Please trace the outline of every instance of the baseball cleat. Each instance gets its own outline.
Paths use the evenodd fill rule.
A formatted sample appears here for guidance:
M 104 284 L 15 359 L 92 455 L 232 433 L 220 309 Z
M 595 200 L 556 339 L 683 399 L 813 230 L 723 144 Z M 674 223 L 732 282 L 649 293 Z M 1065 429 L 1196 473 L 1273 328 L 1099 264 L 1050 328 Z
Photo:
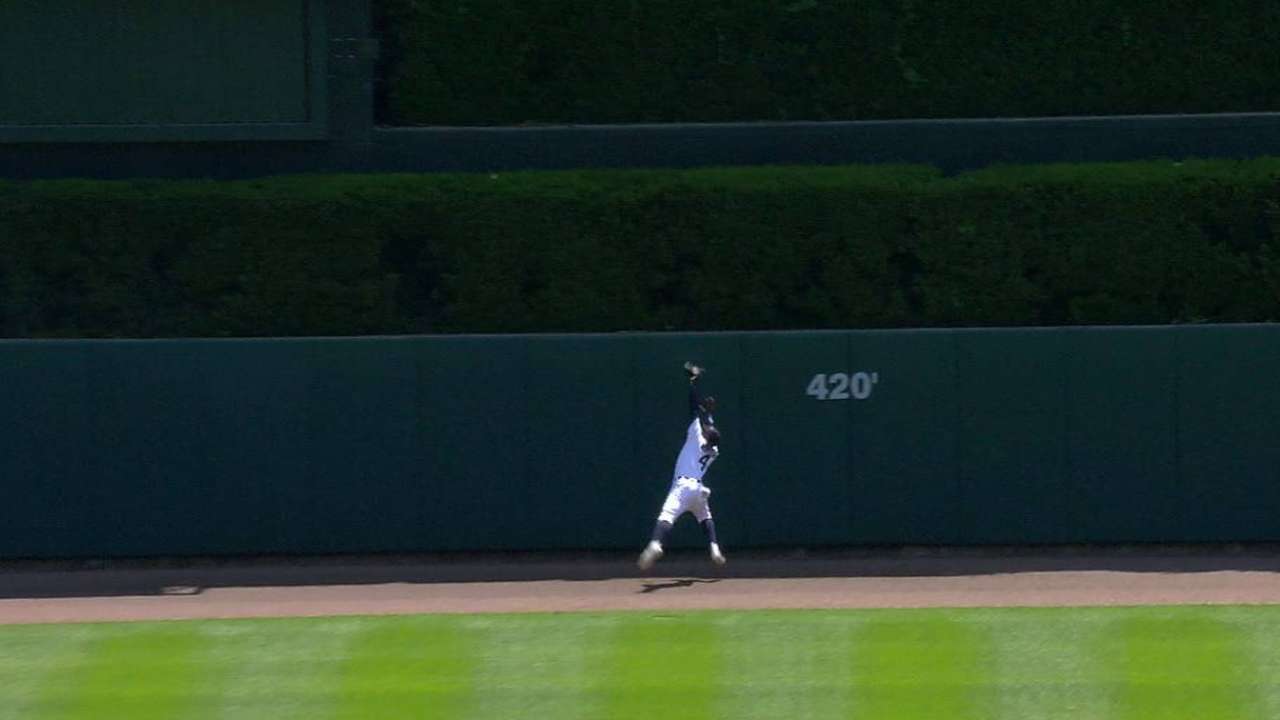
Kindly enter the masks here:
M 720 550 L 717 543 L 712 543 L 710 546 L 710 557 L 713 563 L 719 566 L 724 566 L 726 563 L 726 559 Z
M 651 541 L 646 547 L 637 560 L 638 567 L 642 570 L 649 570 L 653 565 L 663 554 L 663 550 L 660 544 L 656 541 Z

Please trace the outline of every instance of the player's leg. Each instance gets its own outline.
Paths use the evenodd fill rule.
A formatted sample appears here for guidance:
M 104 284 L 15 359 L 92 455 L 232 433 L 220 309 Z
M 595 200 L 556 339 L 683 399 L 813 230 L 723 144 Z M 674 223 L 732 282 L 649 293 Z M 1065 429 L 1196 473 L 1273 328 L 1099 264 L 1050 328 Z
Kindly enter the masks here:
M 708 497 L 710 493 L 706 488 L 700 496 L 699 502 L 690 509 L 692 513 L 702 527 L 709 543 L 709 554 L 712 561 L 717 565 L 724 565 L 726 560 L 718 544 L 714 520 L 711 513 Z
M 670 532 L 673 526 L 673 522 L 663 519 L 659 519 L 655 524 L 651 538 L 651 542 L 660 544 L 664 543 L 667 536 Z
M 660 518 L 655 524 L 650 541 L 641 554 L 636 564 L 643 570 L 649 569 L 664 553 L 663 542 L 673 526 L 672 522 Z
M 650 541 L 642 552 L 637 561 L 639 568 L 647 571 L 664 553 L 663 544 L 677 517 L 685 511 L 685 502 L 684 495 L 679 488 L 673 488 L 667 497 L 655 524 Z
M 715 531 L 714 520 L 709 518 L 701 523 L 709 542 L 709 552 L 711 560 L 718 565 L 724 565 L 726 560 L 718 544 Z

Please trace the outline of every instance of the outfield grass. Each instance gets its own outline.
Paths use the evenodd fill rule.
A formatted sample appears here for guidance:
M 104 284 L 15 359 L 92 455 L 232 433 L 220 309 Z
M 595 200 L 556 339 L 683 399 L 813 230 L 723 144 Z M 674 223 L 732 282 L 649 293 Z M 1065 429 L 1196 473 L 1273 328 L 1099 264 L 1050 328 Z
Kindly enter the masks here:
M 699 612 L 378 617 L 22 626 L 0 627 L 0 719 L 307 718 L 630 718 L 656 720 L 684 718 L 1061 719 L 1088 720 L 1280 718 L 1280 606 L 1138 608 Z

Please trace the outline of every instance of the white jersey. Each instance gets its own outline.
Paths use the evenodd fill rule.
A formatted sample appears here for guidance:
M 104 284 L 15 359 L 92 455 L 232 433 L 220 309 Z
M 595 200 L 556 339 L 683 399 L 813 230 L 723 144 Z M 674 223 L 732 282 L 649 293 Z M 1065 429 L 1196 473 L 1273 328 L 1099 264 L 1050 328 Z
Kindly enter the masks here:
M 704 447 L 705 443 L 701 425 L 698 418 L 694 418 L 690 424 L 687 433 L 686 441 L 677 459 L 674 471 L 673 483 L 682 477 L 690 478 L 701 481 L 706 471 L 718 456 L 718 448 L 714 446 Z

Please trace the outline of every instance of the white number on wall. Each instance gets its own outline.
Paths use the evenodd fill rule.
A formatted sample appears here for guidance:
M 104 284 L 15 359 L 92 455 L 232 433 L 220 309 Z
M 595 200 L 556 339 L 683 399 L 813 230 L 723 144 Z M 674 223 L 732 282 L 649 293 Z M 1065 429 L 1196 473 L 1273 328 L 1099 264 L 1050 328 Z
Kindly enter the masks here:
M 852 395 L 854 399 L 860 400 L 864 400 L 870 397 L 874 385 L 878 380 L 878 373 L 857 372 L 852 377 Z
M 820 373 L 813 376 L 806 389 L 806 394 L 820 401 L 831 400 L 865 400 L 870 397 L 878 380 L 878 372 L 858 372 L 850 374 L 841 372 L 829 374 Z
M 828 391 L 826 385 L 826 374 L 816 374 L 810 382 L 806 391 L 806 394 L 814 397 L 819 400 L 826 400 L 828 396 Z
M 830 391 L 827 399 L 832 400 L 846 400 L 850 398 L 849 389 L 849 376 L 844 373 L 836 373 L 829 376 Z

